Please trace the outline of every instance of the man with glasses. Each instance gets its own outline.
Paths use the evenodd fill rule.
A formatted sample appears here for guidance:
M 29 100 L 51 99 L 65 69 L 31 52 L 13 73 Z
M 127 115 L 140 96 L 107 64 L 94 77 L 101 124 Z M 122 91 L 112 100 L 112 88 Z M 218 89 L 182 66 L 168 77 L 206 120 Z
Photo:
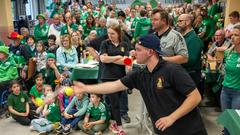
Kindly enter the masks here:
M 192 27 L 192 22 L 193 20 L 191 15 L 189 14 L 183 14 L 179 16 L 177 23 L 177 28 L 184 38 L 187 46 L 188 52 L 188 62 L 184 64 L 183 65 L 183 66 L 187 71 L 197 86 L 199 85 L 201 78 L 201 69 L 202 65 L 201 60 L 201 55 L 204 46 L 202 41 L 196 33 Z

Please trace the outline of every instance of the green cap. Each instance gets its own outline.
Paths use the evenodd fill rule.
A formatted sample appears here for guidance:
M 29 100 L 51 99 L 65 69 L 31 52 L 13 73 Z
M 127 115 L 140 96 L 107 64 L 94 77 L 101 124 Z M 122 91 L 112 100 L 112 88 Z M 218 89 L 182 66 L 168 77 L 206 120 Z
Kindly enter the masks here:
M 50 58 L 56 59 L 56 58 L 55 54 L 51 53 L 48 53 L 47 55 L 47 59 Z
M 0 52 L 4 53 L 8 55 L 9 55 L 9 48 L 6 46 L 0 46 Z
M 42 17 L 45 21 L 46 18 L 44 14 L 40 14 L 38 15 L 37 15 L 36 19 L 38 19 L 38 17 Z

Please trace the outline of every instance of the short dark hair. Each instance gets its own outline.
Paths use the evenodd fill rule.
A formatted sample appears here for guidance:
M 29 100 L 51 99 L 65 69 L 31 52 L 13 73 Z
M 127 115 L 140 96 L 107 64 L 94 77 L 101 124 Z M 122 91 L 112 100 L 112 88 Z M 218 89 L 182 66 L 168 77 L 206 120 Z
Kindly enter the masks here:
M 119 10 L 117 14 L 119 18 L 119 16 L 126 18 L 126 13 L 125 15 L 124 11 L 120 10 L 120 12 Z
M 147 15 L 147 11 L 144 9 L 143 8 L 140 12 L 140 16 L 143 17 L 145 17 Z
M 161 19 L 165 19 L 167 24 L 168 24 L 169 19 L 169 15 L 168 14 L 165 10 L 159 9 L 155 9 L 152 11 L 152 15 L 159 13 L 161 17 Z
M 52 40 L 56 41 L 56 36 L 52 34 L 48 36 L 48 39 L 52 39 Z
M 20 82 L 16 80 L 11 80 L 13 81 L 10 81 L 9 86 L 10 90 L 14 84 L 19 84 L 21 86 Z
M 229 16 L 230 17 L 239 18 L 240 16 L 238 11 L 234 11 L 230 13 Z
M 34 36 L 33 35 L 29 35 L 26 39 L 27 42 L 29 38 L 33 39 L 35 43 L 35 41 L 36 41 Z

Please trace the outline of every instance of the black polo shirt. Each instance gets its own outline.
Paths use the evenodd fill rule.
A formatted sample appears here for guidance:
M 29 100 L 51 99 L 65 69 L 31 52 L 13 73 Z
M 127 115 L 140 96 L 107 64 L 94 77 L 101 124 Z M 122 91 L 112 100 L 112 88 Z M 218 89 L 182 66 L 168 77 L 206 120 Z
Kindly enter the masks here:
M 173 125 L 168 128 L 163 132 L 159 130 L 155 127 L 155 123 L 159 118 L 164 117 L 169 115 L 177 109 L 185 100 L 187 95 L 193 91 L 196 87 L 190 76 L 188 74 L 180 65 L 160 60 L 152 72 L 148 71 L 147 67 L 132 72 L 125 76 L 126 77 L 121 78 L 121 82 L 127 87 L 131 89 L 135 88 L 139 90 L 142 96 L 145 103 L 154 127 L 155 133 L 162 135 L 199 135 L 197 134 L 203 135 L 207 134 L 205 129 L 198 109 L 196 108 L 181 118 L 176 121 Z
M 115 56 L 119 55 L 124 56 L 129 56 L 129 50 L 130 46 L 125 42 L 120 42 L 118 46 L 113 45 L 111 41 L 108 39 L 104 41 L 103 41 L 101 45 L 100 51 L 100 55 L 105 54 L 105 53 L 109 55 L 107 56 Z M 120 65 L 113 63 L 102 63 L 102 66 L 101 79 L 113 80 L 118 79 L 126 75 L 125 66 L 126 65 Z

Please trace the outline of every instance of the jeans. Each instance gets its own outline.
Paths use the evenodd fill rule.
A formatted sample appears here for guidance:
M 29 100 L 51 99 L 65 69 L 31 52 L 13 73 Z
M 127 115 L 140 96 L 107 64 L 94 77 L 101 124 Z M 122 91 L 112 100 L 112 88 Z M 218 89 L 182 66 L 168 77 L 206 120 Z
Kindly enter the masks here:
M 49 132 L 53 130 L 53 124 L 51 122 L 44 118 L 41 118 L 37 119 L 33 119 L 31 122 L 31 124 L 34 128 L 36 130 L 39 132 Z
M 61 124 L 65 125 L 70 124 L 71 128 L 75 128 L 76 127 L 78 122 L 85 117 L 83 116 L 79 116 L 74 118 L 68 119 L 67 119 L 63 117 L 62 118 Z M 67 113 L 71 115 L 76 113 L 78 111 L 76 109 L 72 109 Z
M 238 90 L 227 87 L 224 86 L 222 89 L 221 96 L 220 95 L 221 102 L 221 106 L 223 112 L 226 109 L 240 109 L 240 90 Z M 224 135 L 230 135 L 230 134 L 225 127 L 224 131 Z

